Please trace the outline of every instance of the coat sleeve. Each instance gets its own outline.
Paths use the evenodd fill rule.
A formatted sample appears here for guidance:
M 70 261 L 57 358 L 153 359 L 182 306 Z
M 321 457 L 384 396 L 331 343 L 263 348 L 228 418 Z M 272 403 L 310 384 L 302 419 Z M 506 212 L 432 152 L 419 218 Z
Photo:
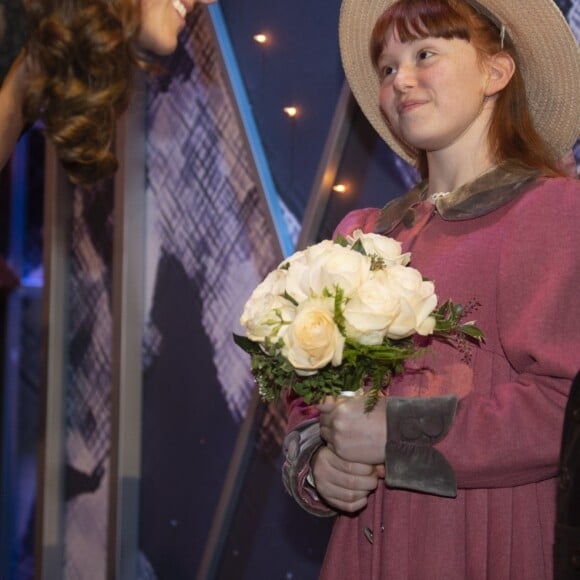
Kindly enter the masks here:
M 453 467 L 459 488 L 510 487 L 537 482 L 557 476 L 564 410 L 572 381 L 580 366 L 580 228 L 578 222 L 580 215 L 580 183 L 572 180 L 549 179 L 536 191 L 520 200 L 502 242 L 497 275 L 497 321 L 500 345 L 513 371 L 511 381 L 491 385 L 488 395 L 473 391 L 459 402 L 455 421 L 447 437 L 437 446 Z
M 310 468 L 310 461 L 319 448 L 324 444 L 320 436 L 320 428 L 317 409 L 313 406 L 306 405 L 302 398 L 290 393 L 285 398 L 288 414 L 288 431 L 284 441 L 284 462 L 282 468 L 282 480 L 287 491 L 304 510 L 319 517 L 328 517 L 333 516 L 337 513 L 331 509 L 319 498 L 314 487 L 307 482 L 307 478 Z

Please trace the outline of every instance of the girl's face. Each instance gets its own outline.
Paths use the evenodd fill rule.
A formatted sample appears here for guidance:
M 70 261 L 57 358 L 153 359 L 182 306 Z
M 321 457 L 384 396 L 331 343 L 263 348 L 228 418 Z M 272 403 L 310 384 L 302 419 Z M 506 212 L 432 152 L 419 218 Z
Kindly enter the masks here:
M 141 28 L 139 38 L 140 45 L 145 49 L 160 55 L 166 55 L 172 53 L 177 46 L 178 35 L 185 25 L 186 13 L 190 13 L 197 1 L 195 0 L 141 0 Z M 201 3 L 208 4 L 216 0 L 196 0 Z
M 380 106 L 387 118 L 394 133 L 407 143 L 417 149 L 429 152 L 442 150 L 459 140 L 464 134 L 479 131 L 484 135 L 488 126 L 481 120 L 488 77 L 474 47 L 468 42 L 461 39 L 427 38 L 401 42 L 397 33 L 390 28 L 386 36 L 383 50 L 378 61 L 378 67 L 381 75 Z

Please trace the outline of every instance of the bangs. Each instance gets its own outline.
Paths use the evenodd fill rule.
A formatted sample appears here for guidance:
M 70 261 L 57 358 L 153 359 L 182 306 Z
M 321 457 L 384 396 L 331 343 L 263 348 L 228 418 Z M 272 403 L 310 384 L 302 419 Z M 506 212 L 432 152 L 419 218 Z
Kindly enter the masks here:
M 376 65 L 383 49 L 386 35 L 391 26 L 397 33 L 402 42 L 407 42 L 428 37 L 444 38 L 449 39 L 456 38 L 468 41 L 471 40 L 469 29 L 469 14 L 464 13 L 456 2 L 440 0 L 405 0 L 394 4 L 382 14 L 375 25 L 372 33 L 370 46 L 372 62 Z

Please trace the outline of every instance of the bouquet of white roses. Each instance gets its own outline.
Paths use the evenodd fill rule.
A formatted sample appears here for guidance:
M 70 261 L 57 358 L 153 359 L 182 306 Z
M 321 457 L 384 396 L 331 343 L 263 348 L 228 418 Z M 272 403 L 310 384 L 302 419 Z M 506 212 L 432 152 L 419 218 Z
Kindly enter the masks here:
M 247 302 L 240 320 L 247 337 L 234 335 L 235 342 L 251 355 L 252 371 L 263 399 L 269 401 L 277 399 L 283 389 L 292 389 L 309 403 L 317 402 L 327 395 L 337 395 L 346 391 L 356 391 L 364 385 L 367 393 L 367 408 L 372 408 L 382 388 L 387 386 L 393 374 L 403 371 L 404 361 L 423 352 L 412 337 L 435 334 L 447 340 L 471 338 L 482 341 L 483 335 L 473 322 L 460 323 L 465 309 L 449 300 L 438 308 L 434 285 L 431 281 L 424 280 L 419 271 L 409 266 L 410 253 L 401 253 L 401 243 L 387 237 L 357 230 L 350 236 L 321 242 L 295 254 L 285 260 L 258 285 Z

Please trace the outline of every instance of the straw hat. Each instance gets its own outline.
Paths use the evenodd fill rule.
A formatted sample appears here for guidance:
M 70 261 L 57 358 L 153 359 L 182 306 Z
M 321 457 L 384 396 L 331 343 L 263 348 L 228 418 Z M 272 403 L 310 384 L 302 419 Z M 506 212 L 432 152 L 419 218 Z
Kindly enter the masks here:
M 557 155 L 561 156 L 570 150 L 580 134 L 580 54 L 578 45 L 564 17 L 553 0 L 466 0 L 478 11 L 488 16 L 495 22 L 504 26 L 516 49 L 521 71 L 524 78 L 530 111 L 536 129 Z M 369 48 L 372 30 L 379 16 L 397 0 L 343 0 L 341 8 L 339 32 L 342 60 L 346 75 L 353 93 L 366 117 L 391 148 L 405 160 L 414 161 L 417 153 L 396 139 L 390 130 L 378 106 L 379 79 L 371 61 Z

